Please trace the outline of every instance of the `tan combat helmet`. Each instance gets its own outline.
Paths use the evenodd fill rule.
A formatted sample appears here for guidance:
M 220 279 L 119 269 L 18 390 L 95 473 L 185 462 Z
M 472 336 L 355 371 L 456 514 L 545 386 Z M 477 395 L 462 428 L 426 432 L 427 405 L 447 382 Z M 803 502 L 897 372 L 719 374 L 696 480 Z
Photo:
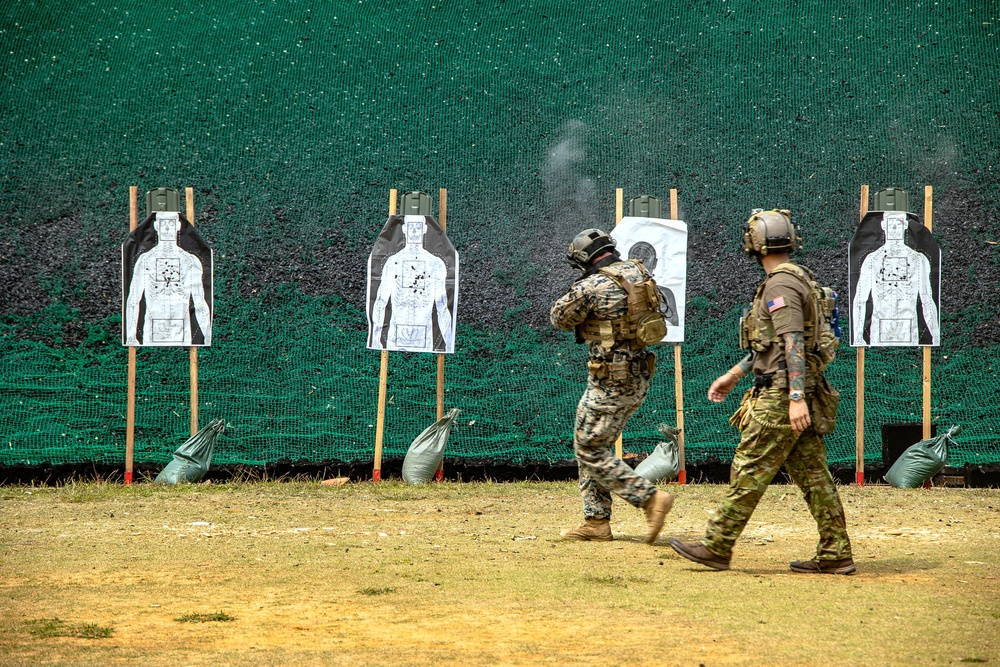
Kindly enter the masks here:
M 755 210 L 744 227 L 743 248 L 750 255 L 758 258 L 768 255 L 787 253 L 791 254 L 797 249 L 801 247 L 801 240 L 791 220 L 791 211 L 782 209 L 774 209 L 769 211 Z
M 576 235 L 569 245 L 567 259 L 570 265 L 585 272 L 591 265 L 592 260 L 606 252 L 615 252 L 616 241 L 609 235 L 601 230 L 592 228 L 583 231 Z

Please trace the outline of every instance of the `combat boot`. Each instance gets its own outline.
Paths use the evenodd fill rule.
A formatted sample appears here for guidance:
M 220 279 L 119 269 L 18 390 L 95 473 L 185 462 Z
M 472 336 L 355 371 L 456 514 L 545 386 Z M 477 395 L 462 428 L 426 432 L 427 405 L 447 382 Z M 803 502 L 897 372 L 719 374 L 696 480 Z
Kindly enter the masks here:
M 575 528 L 563 531 L 560 535 L 566 539 L 584 541 L 609 541 L 613 540 L 609 519 L 586 519 L 582 524 Z
M 647 532 L 645 538 L 645 542 L 653 545 L 661 530 L 666 517 L 672 508 L 674 501 L 674 495 L 663 491 L 657 490 L 653 496 L 649 499 L 643 507 L 645 513 L 647 524 Z
M 815 558 L 807 561 L 791 561 L 790 568 L 793 572 L 802 573 L 814 573 L 837 574 L 849 575 L 855 572 L 857 568 L 852 558 L 841 559 L 837 560 L 819 560 Z
M 676 539 L 670 539 L 669 544 L 677 553 L 691 561 L 698 563 L 717 570 L 728 570 L 730 566 L 730 559 L 719 556 L 711 552 L 703 545 L 699 543 L 686 543 Z

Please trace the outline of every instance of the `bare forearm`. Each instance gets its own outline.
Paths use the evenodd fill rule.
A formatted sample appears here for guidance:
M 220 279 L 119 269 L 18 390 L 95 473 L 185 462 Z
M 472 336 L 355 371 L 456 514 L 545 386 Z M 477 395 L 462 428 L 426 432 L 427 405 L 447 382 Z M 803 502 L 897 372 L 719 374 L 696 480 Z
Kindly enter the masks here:
M 730 368 L 727 373 L 732 374 L 738 380 L 750 374 L 753 364 L 753 352 L 749 353 L 735 365 Z
M 789 391 L 805 392 L 805 372 L 806 368 L 804 334 L 800 332 L 784 334 L 785 349 Z

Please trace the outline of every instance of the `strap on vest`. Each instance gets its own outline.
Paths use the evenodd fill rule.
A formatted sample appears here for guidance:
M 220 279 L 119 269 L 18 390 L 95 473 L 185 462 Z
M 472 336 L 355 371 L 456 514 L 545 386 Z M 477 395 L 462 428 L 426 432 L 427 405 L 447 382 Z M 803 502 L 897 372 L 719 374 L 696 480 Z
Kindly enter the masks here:
M 608 320 L 589 318 L 576 327 L 576 334 L 583 340 L 600 341 L 604 347 L 609 349 L 617 344 L 631 343 L 636 340 L 639 320 L 650 311 L 643 309 L 647 306 L 645 290 L 635 291 L 635 285 L 629 281 L 617 270 L 608 265 L 599 269 L 599 273 L 607 276 L 626 292 L 626 303 L 628 311 L 635 314 Z M 650 276 L 642 264 L 638 263 L 643 276 L 643 282 L 649 280 Z

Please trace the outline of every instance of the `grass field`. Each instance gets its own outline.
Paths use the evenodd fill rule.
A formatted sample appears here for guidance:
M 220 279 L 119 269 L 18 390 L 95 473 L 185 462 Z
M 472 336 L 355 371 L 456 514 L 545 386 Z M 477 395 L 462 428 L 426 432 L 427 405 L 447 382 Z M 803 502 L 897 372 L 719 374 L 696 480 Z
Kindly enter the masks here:
M 962 489 L 897 490 L 882 486 L 842 488 L 859 571 L 855 576 L 795 575 L 787 570 L 789 560 L 810 556 L 816 541 L 814 524 L 795 487 L 772 486 L 742 537 L 730 572 L 707 571 L 676 556 L 666 544 L 667 537 L 697 538 L 725 489 L 710 484 L 673 487 L 679 498 L 657 545 L 642 544 L 642 512 L 616 503 L 613 543 L 561 542 L 558 531 L 579 521 L 578 497 L 573 483 L 439 484 L 415 487 L 389 482 L 327 487 L 314 483 L 255 483 L 178 487 L 84 483 L 55 488 L 0 487 L 0 665 L 564 665 L 883 665 L 1000 664 L 1000 490 Z

